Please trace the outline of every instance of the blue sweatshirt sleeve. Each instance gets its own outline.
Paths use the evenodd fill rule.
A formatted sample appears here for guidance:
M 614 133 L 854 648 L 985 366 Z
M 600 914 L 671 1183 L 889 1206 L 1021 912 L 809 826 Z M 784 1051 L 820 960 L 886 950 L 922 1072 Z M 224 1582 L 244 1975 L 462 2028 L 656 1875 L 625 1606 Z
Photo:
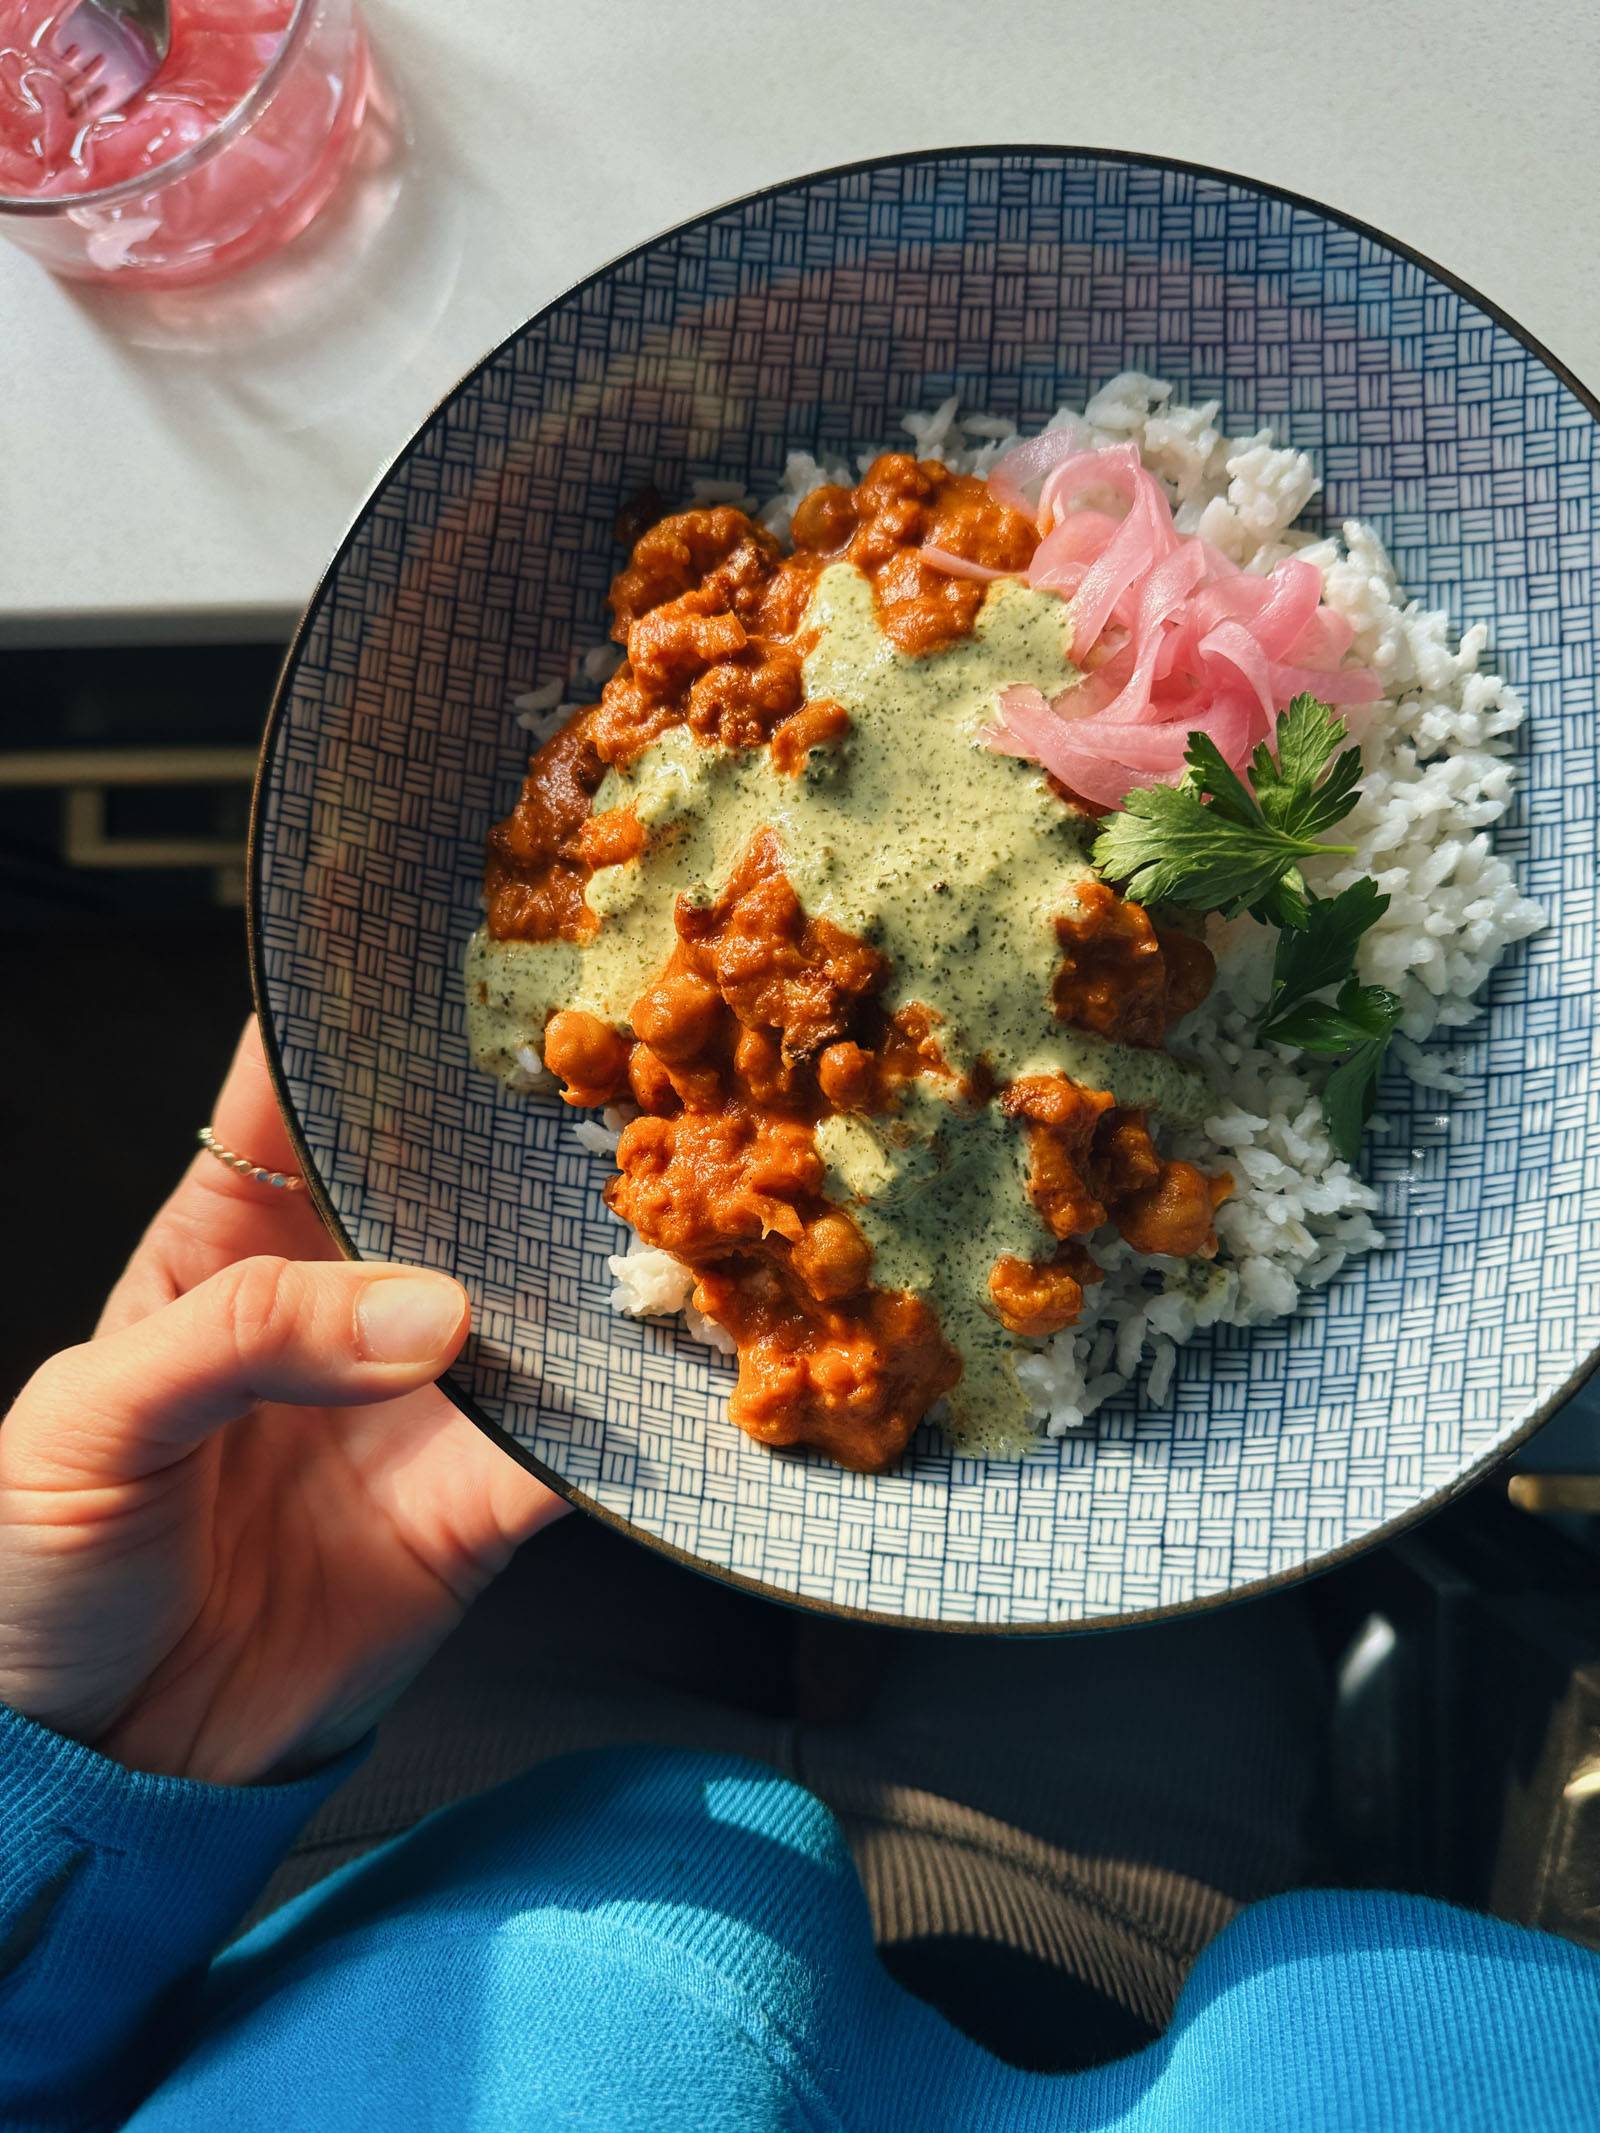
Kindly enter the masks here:
M 253 1900 L 303 1823 L 360 1761 L 362 1747 L 298 1782 L 234 1788 L 137 1773 L 0 1706 L 0 2124 L 11 2133 L 55 2133 L 116 2123 L 156 2076 L 182 2036 L 192 1989 L 204 1967 Z

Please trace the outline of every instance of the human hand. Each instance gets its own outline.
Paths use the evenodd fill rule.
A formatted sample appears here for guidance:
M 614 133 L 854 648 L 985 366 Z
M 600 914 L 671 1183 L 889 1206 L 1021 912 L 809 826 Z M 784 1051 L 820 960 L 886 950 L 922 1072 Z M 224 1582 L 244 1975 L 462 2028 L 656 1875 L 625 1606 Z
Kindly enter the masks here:
M 233 1784 L 296 1774 L 344 1750 L 372 1725 L 520 1542 L 563 1509 L 560 1500 L 484 1436 L 432 1384 L 466 1337 L 468 1299 L 447 1276 L 340 1261 L 307 1198 L 259 1185 L 200 1152 L 136 1250 L 90 1341 L 51 1358 L 26 1385 L 0 1427 L 0 1701 L 135 1768 Z M 292 1168 L 295 1160 L 274 1099 L 255 1023 L 245 1033 L 213 1117 L 219 1139 L 269 1167 Z

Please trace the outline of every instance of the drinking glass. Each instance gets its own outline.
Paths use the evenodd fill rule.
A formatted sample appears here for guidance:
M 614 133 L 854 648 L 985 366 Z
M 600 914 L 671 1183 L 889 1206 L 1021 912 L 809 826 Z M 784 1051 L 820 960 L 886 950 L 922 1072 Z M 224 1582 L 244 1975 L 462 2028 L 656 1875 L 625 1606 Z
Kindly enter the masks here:
M 278 47 L 255 85 L 206 137 L 148 171 L 96 190 L 44 198 L 0 194 L 0 230 L 61 276 L 132 288 L 194 284 L 226 274 L 283 247 L 310 223 L 337 188 L 352 161 L 373 78 L 365 28 L 352 0 L 298 0 Z

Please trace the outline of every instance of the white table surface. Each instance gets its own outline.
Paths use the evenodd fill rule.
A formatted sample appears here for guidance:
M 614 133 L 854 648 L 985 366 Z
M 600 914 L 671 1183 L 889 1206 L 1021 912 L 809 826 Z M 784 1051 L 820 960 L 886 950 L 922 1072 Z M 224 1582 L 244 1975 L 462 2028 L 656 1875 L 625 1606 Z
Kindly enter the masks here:
M 408 153 L 372 177 L 311 259 L 164 304 L 72 289 L 0 243 L 0 643 L 56 645 L 278 636 L 289 629 L 374 478 L 440 396 L 489 346 L 595 265 L 687 216 L 762 184 L 865 155 L 970 142 L 1027 139 L 1155 151 L 1218 165 L 1306 192 L 1404 239 L 1497 301 L 1582 378 L 1600 385 L 1600 169 L 1594 125 L 1600 14 L 1588 0 L 1233 0 L 1185 8 L 1176 0 L 811 0 L 804 6 L 721 0 L 368 0 L 373 37 L 401 92 L 413 138 Z

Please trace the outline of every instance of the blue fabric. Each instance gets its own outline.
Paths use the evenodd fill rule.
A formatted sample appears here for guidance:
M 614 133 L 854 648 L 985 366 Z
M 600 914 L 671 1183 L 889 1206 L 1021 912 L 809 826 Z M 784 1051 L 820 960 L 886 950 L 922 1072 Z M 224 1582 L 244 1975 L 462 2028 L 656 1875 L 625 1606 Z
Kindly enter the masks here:
M 875 1959 L 861 1893 L 836 1824 L 814 1797 L 757 1766 L 706 1756 L 609 1752 L 563 1760 L 430 1820 L 301 1897 L 208 1964 L 218 1938 L 343 1766 L 303 1785 L 230 1791 L 137 1777 L 12 1716 L 0 1717 L 0 1931 L 38 1935 L 0 1986 L 0 2124 L 20 2132 L 123 2122 L 148 2133 L 445 2128 L 458 2133 L 573 2127 L 611 2133 L 732 2133 L 847 2128 L 853 2133 L 1252 2133 L 1575 2132 L 1600 2126 L 1600 1958 L 1560 1941 L 1414 1898 L 1305 1893 L 1248 1910 L 1200 1958 L 1166 2037 L 1117 2065 L 1076 2076 L 1027 2076 L 995 2061 L 894 1985 Z

